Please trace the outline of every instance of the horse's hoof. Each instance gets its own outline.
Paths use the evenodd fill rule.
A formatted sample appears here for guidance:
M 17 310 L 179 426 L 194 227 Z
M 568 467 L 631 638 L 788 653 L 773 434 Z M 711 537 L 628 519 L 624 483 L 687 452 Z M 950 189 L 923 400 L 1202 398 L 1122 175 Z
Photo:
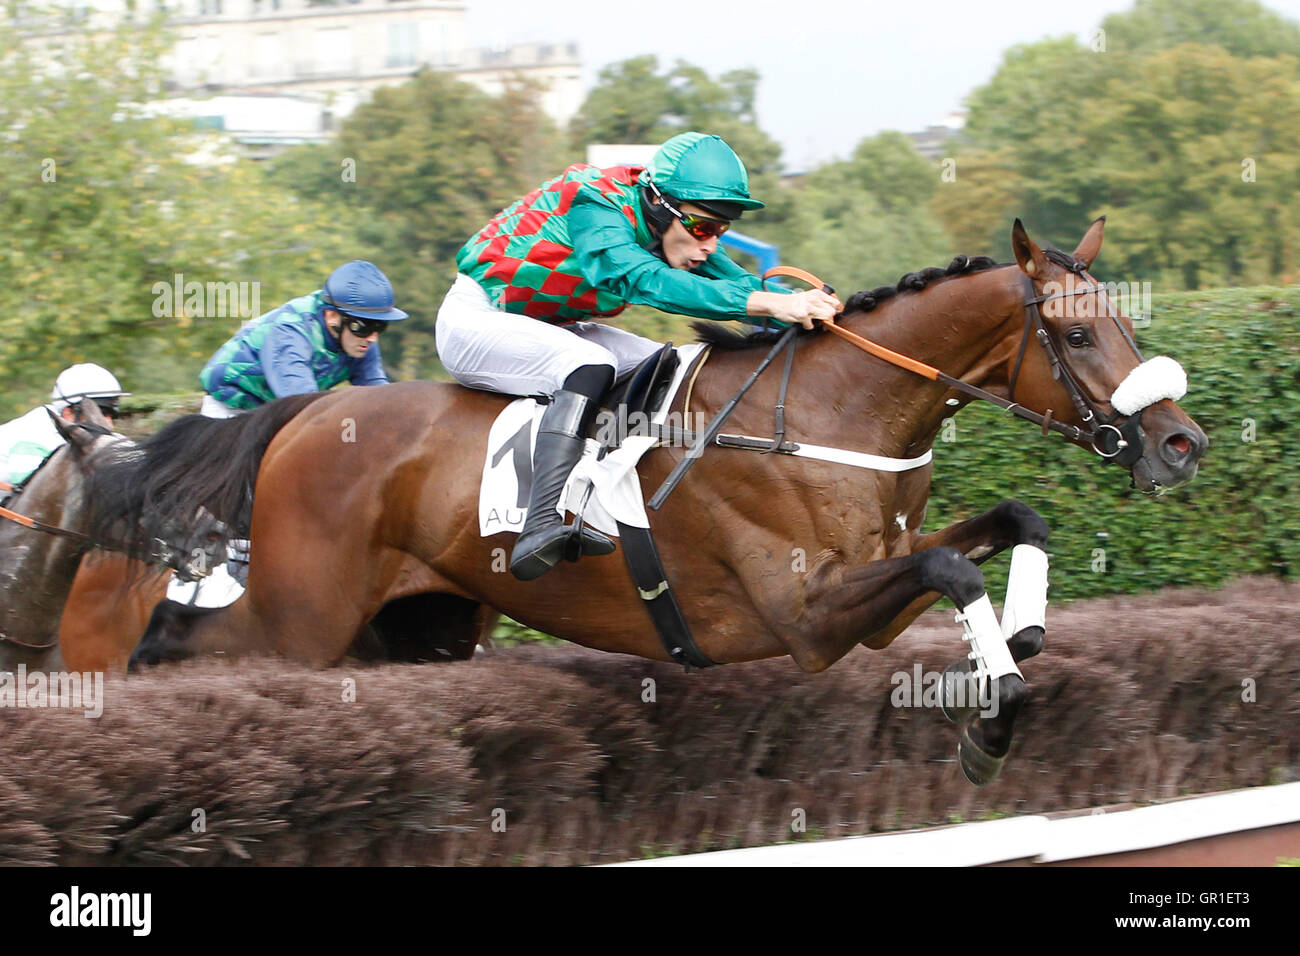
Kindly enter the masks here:
M 946 719 L 955 724 L 962 725 L 973 719 L 979 712 L 979 706 L 957 706 L 955 688 L 964 684 L 963 699 L 969 701 L 971 686 L 968 679 L 971 671 L 969 658 L 963 657 L 946 668 L 943 674 L 940 697 L 941 709 Z
M 958 755 L 961 768 L 967 779 L 976 786 L 986 786 L 998 777 L 1005 761 L 1005 755 L 996 757 L 981 748 L 970 735 L 970 725 L 966 725 L 962 732 L 958 748 Z
M 1044 640 L 1045 630 L 1042 626 L 1031 625 L 1019 631 L 1008 640 L 1007 644 L 1012 653 L 1013 658 L 1017 663 L 1037 655 L 1042 651 Z

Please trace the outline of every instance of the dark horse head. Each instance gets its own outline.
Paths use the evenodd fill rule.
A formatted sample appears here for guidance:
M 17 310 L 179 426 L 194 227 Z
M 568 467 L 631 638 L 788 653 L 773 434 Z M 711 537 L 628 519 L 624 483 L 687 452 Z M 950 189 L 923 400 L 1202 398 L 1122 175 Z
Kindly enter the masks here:
M 0 652 L 0 665 L 15 654 L 30 662 L 31 654 L 54 647 L 60 616 L 78 566 L 89 545 L 83 540 L 46 533 L 9 521 L 0 521 Z M 52 414 L 52 422 L 65 441 L 29 477 L 7 507 L 16 512 L 47 524 L 83 534 L 88 528 L 86 480 L 104 451 L 112 446 L 130 446 L 129 440 L 117 434 L 92 401 L 73 404 L 77 417 L 72 423 Z

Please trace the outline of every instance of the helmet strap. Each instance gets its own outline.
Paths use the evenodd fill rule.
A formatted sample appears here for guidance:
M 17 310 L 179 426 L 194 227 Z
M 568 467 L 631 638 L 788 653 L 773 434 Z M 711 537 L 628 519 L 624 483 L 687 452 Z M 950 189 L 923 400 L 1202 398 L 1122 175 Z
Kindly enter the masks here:
M 650 185 L 641 189 L 642 208 L 645 219 L 655 240 L 647 251 L 664 261 L 663 245 L 663 235 L 670 226 L 674 218 L 665 206 L 667 201 L 651 181 Z M 656 204 L 652 200 L 652 196 L 658 197 L 660 202 Z

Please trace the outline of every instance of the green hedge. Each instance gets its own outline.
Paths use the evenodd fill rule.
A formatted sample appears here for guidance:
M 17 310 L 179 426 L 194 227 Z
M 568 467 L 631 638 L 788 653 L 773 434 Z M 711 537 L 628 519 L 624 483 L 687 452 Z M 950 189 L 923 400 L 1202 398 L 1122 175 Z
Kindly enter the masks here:
M 1043 439 L 1035 428 L 989 406 L 970 406 L 955 419 L 955 441 L 935 443 L 935 474 L 926 530 L 934 530 L 981 512 L 1006 497 L 1018 498 L 1040 512 L 1051 525 L 1052 601 L 1152 590 L 1171 585 L 1218 585 L 1240 573 L 1294 576 L 1300 571 L 1299 451 L 1294 444 L 1300 435 L 1300 289 L 1254 287 L 1155 296 L 1152 321 L 1136 335 L 1145 355 L 1170 354 L 1188 370 L 1189 392 L 1179 404 L 1207 433 L 1211 443 L 1194 482 L 1153 499 L 1130 488 L 1129 474 L 1054 436 Z M 1007 560 L 1003 557 L 983 566 L 995 604 L 1004 592 Z M 1105 570 L 1094 570 L 1096 548 L 1105 549 Z M 1247 441 L 1248 420 L 1254 423 L 1254 441 Z

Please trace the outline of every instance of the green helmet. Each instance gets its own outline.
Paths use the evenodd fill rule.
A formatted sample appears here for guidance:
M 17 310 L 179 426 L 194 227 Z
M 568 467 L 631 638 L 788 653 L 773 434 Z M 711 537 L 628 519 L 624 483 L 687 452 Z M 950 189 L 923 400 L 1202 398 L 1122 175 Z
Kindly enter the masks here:
M 655 187 L 663 193 L 679 201 L 691 202 L 719 212 L 728 218 L 737 218 L 743 210 L 763 208 L 765 204 L 750 197 L 747 172 L 740 159 L 720 136 L 687 131 L 671 138 L 658 149 L 642 176 L 642 185 Z

